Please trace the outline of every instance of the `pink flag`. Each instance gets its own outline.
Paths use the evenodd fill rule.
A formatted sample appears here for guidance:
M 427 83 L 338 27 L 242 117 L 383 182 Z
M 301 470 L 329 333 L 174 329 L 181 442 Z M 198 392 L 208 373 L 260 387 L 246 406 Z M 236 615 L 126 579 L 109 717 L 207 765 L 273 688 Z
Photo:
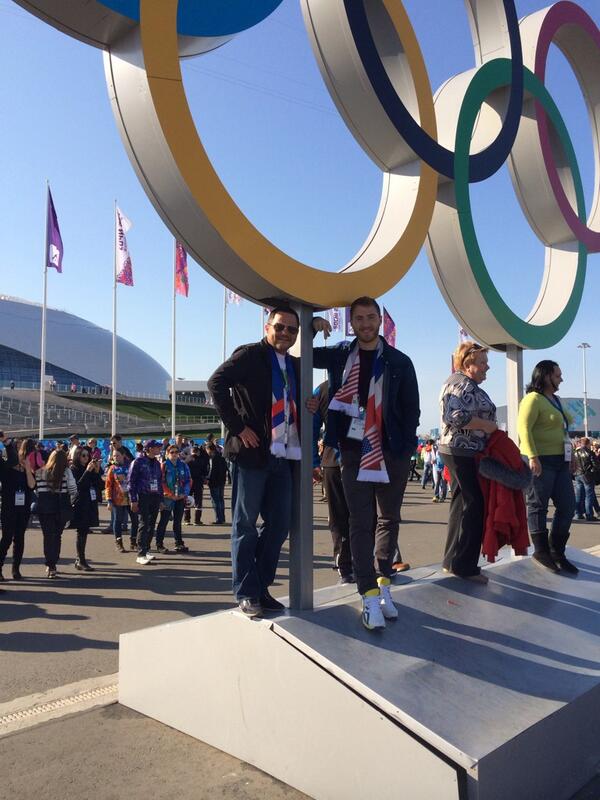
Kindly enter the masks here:
M 127 245 L 126 234 L 131 228 L 132 224 L 128 218 L 116 206 L 116 251 L 115 260 L 116 282 L 129 286 L 133 286 L 132 264 Z
M 384 306 L 383 313 L 383 323 L 384 339 L 391 347 L 395 347 L 396 339 L 396 326 L 393 320 L 388 312 Z
M 227 289 L 226 292 L 226 300 L 227 304 L 232 304 L 239 305 L 243 299 L 239 295 L 232 291 Z
M 176 293 L 188 297 L 189 293 L 189 284 L 187 264 L 187 254 L 183 246 L 180 242 L 176 242 L 175 253 L 175 283 Z

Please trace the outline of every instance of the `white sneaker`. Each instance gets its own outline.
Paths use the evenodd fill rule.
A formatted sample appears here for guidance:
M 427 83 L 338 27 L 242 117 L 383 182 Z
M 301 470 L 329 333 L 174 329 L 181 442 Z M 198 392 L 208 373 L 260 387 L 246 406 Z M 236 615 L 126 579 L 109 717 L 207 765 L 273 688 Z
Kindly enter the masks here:
M 146 565 L 150 563 L 152 559 L 150 558 L 146 555 L 147 556 L 138 556 L 136 559 L 136 563 L 140 564 L 141 565 Z
M 392 620 L 396 620 L 398 617 L 398 611 L 394 604 L 391 596 L 390 585 L 380 585 L 380 598 L 379 598 L 381 610 L 385 619 Z
M 146 558 L 150 561 L 154 560 L 155 558 L 155 557 L 152 553 L 148 552 L 146 555 Z
M 374 596 L 362 596 L 363 603 L 361 619 L 363 626 L 369 630 L 385 629 L 385 621 L 380 603 L 381 599 L 379 594 Z

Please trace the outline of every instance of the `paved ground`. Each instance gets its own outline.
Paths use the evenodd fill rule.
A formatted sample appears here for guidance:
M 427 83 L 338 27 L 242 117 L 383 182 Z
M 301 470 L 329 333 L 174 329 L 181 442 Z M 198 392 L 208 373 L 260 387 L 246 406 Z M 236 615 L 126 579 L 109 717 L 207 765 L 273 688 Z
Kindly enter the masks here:
M 90 535 L 88 552 L 97 572 L 83 575 L 73 569 L 74 531 L 64 533 L 62 578 L 53 583 L 45 579 L 39 528 L 27 533 L 23 583 L 6 582 L 0 600 L 0 648 L 3 680 L 0 685 L 0 703 L 84 679 L 118 672 L 118 634 L 231 606 L 228 528 L 209 525 L 187 528 L 184 535 L 191 552 L 185 556 L 163 555 L 155 566 L 142 568 L 135 564 L 135 553 L 117 554 L 111 535 Z M 0 740 L 3 769 L 0 797 L 29 800 L 43 793 L 46 799 L 143 797 L 151 792 L 154 800 L 210 798 L 301 798 L 300 794 L 234 759 L 116 705 L 41 725 Z M 442 553 L 448 504 L 431 504 L 431 492 L 409 483 L 401 531 L 402 554 L 414 567 L 439 562 Z M 326 508 L 315 493 L 315 587 L 331 585 L 338 577 L 331 567 L 330 539 L 326 523 Z M 600 544 L 600 524 L 574 523 L 571 544 L 585 549 Z M 288 559 L 285 551 L 274 595 L 287 595 Z M 578 800 L 600 799 L 600 788 L 582 796 Z M 205 521 L 212 519 L 212 511 L 204 512 Z M 10 576 L 10 563 L 3 573 Z

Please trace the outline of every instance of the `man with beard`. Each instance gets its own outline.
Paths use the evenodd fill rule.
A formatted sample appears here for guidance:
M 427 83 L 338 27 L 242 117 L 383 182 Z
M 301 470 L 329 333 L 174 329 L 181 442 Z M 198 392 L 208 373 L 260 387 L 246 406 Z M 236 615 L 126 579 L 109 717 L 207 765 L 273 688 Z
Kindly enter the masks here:
M 385 628 L 385 619 L 396 620 L 398 613 L 391 599 L 390 579 L 393 574 L 392 562 L 397 544 L 401 507 L 409 470 L 411 456 L 416 446 L 416 433 L 420 415 L 418 385 L 413 365 L 409 357 L 392 347 L 380 336 L 381 314 L 378 303 L 371 297 L 360 297 L 351 304 L 350 316 L 356 338 L 333 347 L 314 348 L 314 368 L 328 370 L 329 390 L 329 409 L 325 445 L 340 448 L 343 487 L 348 505 L 350 545 L 357 587 L 362 597 L 362 623 L 369 630 Z

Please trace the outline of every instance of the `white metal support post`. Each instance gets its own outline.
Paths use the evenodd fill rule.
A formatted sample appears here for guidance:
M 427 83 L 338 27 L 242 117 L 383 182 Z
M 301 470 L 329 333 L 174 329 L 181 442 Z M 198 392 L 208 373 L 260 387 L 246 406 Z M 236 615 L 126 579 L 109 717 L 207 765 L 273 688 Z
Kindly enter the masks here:
M 312 416 L 305 406 L 305 399 L 312 395 L 313 379 L 313 335 L 312 326 L 313 312 L 312 308 L 298 303 L 294 307 L 300 318 L 300 381 L 298 389 L 297 404 L 300 421 L 302 458 L 300 462 L 294 465 L 294 473 L 292 525 L 290 537 L 290 608 L 297 610 L 313 609 L 313 497 L 312 474 Z
M 222 362 L 226 361 L 227 353 L 227 291 L 226 287 L 223 287 L 223 317 L 222 344 L 223 348 L 222 357 Z M 225 440 L 225 426 L 223 420 L 221 423 L 221 439 Z
M 172 310 L 172 365 L 171 388 L 171 437 L 174 441 L 176 433 L 176 293 L 176 254 L 177 242 L 175 239 L 174 244 L 173 273 L 173 287 Z
M 507 369 L 506 374 L 507 410 L 507 431 L 510 438 L 518 445 L 518 409 L 520 401 L 523 396 L 523 349 L 515 345 L 507 345 L 506 350 L 506 365 Z
M 584 436 L 588 438 L 588 410 L 587 387 L 586 351 L 592 346 L 588 342 L 583 342 L 577 346 L 582 350 L 583 366 L 583 407 L 584 429 Z
M 111 408 L 111 436 L 115 436 L 117 432 L 117 412 L 116 408 L 117 394 L 117 260 L 118 240 L 117 200 L 114 204 L 115 235 L 113 263 L 113 321 L 112 344 L 112 365 Z
M 46 238 L 46 243 L 44 263 L 43 284 L 42 328 L 41 335 L 41 347 L 40 388 L 39 413 L 39 440 L 43 439 L 44 435 L 45 413 L 45 398 L 46 344 L 46 326 L 47 304 L 47 288 L 48 272 L 47 261 L 48 243 Z

